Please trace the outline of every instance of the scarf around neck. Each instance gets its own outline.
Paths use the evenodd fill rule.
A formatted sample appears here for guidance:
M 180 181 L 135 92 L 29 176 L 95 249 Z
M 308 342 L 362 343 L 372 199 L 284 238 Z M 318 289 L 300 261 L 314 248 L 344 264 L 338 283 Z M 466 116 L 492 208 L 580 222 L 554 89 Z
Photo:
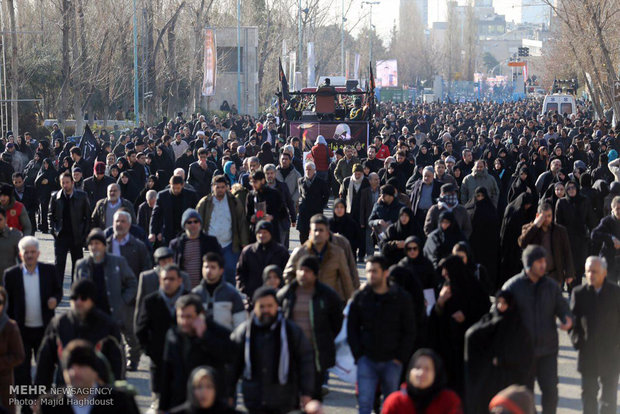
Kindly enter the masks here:
M 352 210 L 354 192 L 359 192 L 362 183 L 364 179 L 364 175 L 358 180 L 355 179 L 355 174 L 351 175 L 347 193 L 346 202 L 346 209 L 347 213 L 351 213 L 351 208 Z
M 286 329 L 286 322 L 281 312 L 278 312 L 278 316 L 276 320 L 269 328 L 272 332 L 280 326 L 280 355 L 278 367 L 278 377 L 280 385 L 284 385 L 288 382 L 289 366 L 290 361 L 289 356 L 289 351 L 287 334 Z M 256 316 L 252 312 L 250 319 L 247 323 L 245 337 L 244 358 L 245 362 L 244 377 L 247 381 L 252 379 L 252 370 L 250 353 L 251 345 L 251 332 L 252 326 L 256 325 L 261 326 L 261 324 Z

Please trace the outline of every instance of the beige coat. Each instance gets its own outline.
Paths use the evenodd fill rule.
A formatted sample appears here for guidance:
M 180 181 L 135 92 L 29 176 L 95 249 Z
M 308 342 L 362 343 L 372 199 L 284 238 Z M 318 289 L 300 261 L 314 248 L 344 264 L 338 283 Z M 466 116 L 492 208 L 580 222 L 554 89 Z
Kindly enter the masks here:
M 352 278 L 346 258 L 344 250 L 332 242 L 328 242 L 326 251 L 321 262 L 318 278 L 318 280 L 334 289 L 344 301 L 347 301 L 355 291 Z M 309 239 L 308 241 L 294 250 L 291 255 L 284 271 L 284 277 L 285 283 L 289 283 L 294 280 L 298 262 L 305 256 L 310 254 L 314 254 L 312 248 L 312 243 Z

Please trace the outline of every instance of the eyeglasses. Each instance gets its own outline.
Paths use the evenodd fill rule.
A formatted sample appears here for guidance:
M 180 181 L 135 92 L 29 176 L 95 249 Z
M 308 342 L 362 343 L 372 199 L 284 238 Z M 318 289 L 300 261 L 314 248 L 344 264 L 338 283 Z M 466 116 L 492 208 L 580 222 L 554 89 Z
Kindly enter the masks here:
M 84 295 L 72 295 L 70 298 L 70 299 L 75 301 L 79 299 L 79 300 L 84 301 L 88 300 L 90 298 Z
M 418 251 L 419 249 L 419 247 L 415 246 L 410 246 L 412 247 L 407 247 L 407 249 L 405 250 L 410 251 Z
M 186 224 L 194 224 L 201 223 L 197 220 L 190 220 L 186 221 Z

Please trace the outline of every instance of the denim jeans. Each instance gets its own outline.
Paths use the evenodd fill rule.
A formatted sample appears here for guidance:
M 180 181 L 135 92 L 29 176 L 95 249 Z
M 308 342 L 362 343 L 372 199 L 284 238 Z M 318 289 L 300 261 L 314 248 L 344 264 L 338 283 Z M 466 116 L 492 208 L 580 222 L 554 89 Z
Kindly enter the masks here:
M 225 268 L 224 277 L 226 281 L 230 283 L 234 286 L 236 286 L 235 278 L 236 274 L 236 267 L 240 254 L 233 252 L 232 243 L 227 246 L 222 248 L 223 257 L 225 261 Z
M 384 399 L 391 393 L 398 390 L 402 368 L 402 365 L 390 360 L 391 361 L 376 362 L 363 355 L 357 362 L 357 371 L 359 414 L 369 414 L 372 412 L 377 384 L 380 383 L 382 392 Z

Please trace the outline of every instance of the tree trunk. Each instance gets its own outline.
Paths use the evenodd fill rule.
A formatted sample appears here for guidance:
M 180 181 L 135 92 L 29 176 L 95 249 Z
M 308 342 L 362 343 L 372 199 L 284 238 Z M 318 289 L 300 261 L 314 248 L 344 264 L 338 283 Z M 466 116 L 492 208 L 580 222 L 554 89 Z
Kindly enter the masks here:
M 10 69 L 11 101 L 11 122 L 13 135 L 16 139 L 19 133 L 19 115 L 18 106 L 20 104 L 16 101 L 19 97 L 18 89 L 19 85 L 17 61 L 17 54 L 18 50 L 17 41 L 15 8 L 14 5 L 14 0 L 7 0 L 7 4 L 10 22 L 11 38 Z
M 70 1 L 70 6 L 69 10 L 72 29 L 70 32 L 71 40 L 72 57 L 75 66 L 70 80 L 70 85 L 73 92 L 73 108 L 74 118 L 76 122 L 75 131 L 75 135 L 81 135 L 84 127 L 84 116 L 81 103 L 81 84 L 80 80 L 84 69 L 81 64 L 77 63 L 80 61 L 80 51 L 77 32 L 78 28 L 76 12 L 74 3 Z

